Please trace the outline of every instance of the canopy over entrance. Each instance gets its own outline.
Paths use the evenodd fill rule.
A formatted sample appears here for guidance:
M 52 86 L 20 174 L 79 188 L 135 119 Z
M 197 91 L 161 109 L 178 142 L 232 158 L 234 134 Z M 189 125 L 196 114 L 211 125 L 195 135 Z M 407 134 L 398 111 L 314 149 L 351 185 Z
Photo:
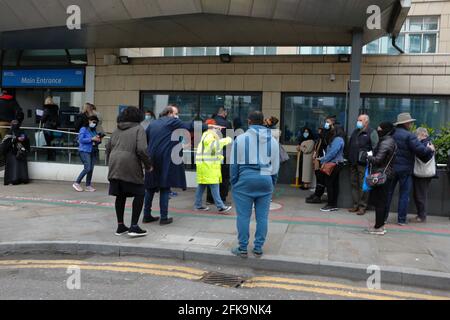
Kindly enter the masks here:
M 33 0 L 21 1 L 13 0 L 0 0 L 0 45 L 2 49 L 101 48 L 139 47 L 224 46 L 352 46 L 352 33 L 356 30 L 362 32 L 363 42 L 367 43 L 388 33 L 395 35 L 399 32 L 411 5 L 411 0 L 214 0 Z M 69 5 L 78 5 L 81 9 L 82 30 L 69 30 L 66 26 L 68 15 L 66 11 Z M 366 22 L 368 18 L 367 8 L 372 5 L 379 6 L 382 13 L 380 30 L 368 30 Z

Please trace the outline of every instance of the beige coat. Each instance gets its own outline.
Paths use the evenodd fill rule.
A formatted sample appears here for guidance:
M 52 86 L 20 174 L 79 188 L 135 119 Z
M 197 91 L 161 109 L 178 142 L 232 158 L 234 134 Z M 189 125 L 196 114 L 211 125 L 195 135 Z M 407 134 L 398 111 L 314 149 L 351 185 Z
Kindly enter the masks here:
M 301 144 L 300 149 L 302 153 L 303 161 L 302 175 L 302 179 L 301 181 L 305 183 L 311 183 L 313 179 L 314 170 L 313 169 L 313 161 L 314 143 L 315 145 L 314 140 L 309 140 L 305 141 Z

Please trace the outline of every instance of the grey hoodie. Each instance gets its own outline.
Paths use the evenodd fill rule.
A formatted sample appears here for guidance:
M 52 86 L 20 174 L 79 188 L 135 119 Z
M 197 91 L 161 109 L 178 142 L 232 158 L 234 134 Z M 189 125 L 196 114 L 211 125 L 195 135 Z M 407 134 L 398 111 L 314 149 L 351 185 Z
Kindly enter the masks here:
M 145 132 L 141 125 L 138 123 L 124 122 L 118 124 L 118 128 L 115 130 L 106 146 L 106 157 L 109 167 L 108 180 L 120 180 L 136 184 L 144 184 L 144 177 L 143 166 L 146 170 L 150 170 L 151 166 L 151 162 L 150 158 L 147 154 L 147 140 Z

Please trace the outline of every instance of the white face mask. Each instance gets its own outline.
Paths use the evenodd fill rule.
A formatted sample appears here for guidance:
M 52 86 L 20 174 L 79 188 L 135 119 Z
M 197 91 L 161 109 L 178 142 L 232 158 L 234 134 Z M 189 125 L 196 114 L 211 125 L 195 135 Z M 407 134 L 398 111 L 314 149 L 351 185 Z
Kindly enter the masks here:
M 174 115 L 174 119 L 175 118 L 179 119 L 179 115 Z
M 94 128 L 96 128 L 97 124 L 95 123 L 91 123 L 90 122 L 89 127 L 93 129 Z

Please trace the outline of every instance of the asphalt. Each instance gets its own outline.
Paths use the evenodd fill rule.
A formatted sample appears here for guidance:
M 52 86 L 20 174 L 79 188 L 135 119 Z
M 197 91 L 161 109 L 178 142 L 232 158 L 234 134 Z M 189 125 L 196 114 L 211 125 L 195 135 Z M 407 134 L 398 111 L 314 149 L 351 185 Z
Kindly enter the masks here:
M 261 260 L 251 257 L 246 260 L 231 256 L 230 249 L 236 245 L 235 210 L 228 216 L 219 215 L 212 210 L 208 213 L 200 213 L 193 210 L 194 189 L 182 192 L 170 202 L 170 214 L 176 221 L 171 225 L 162 227 L 158 224 L 142 225 L 150 232 L 146 238 L 132 239 L 114 236 L 116 225 L 113 198 L 107 196 L 107 185 L 97 185 L 97 193 L 75 193 L 70 184 L 35 181 L 31 185 L 0 188 L 0 254 L 5 255 L 32 253 L 58 253 L 80 255 L 91 253 L 118 256 L 142 256 L 168 258 L 247 267 L 263 270 L 345 278 L 360 281 L 368 279 L 367 267 L 374 265 L 381 268 L 381 280 L 387 283 L 448 290 L 450 286 L 450 219 L 430 216 L 428 224 L 413 224 L 403 227 L 395 225 L 396 217 L 392 213 L 387 227 L 388 233 L 384 236 L 370 236 L 363 231 L 374 222 L 374 212 L 362 217 L 350 214 L 346 210 L 330 213 L 319 212 L 320 205 L 306 205 L 303 198 L 309 193 L 279 185 L 274 195 L 273 209 L 270 215 L 269 234 L 265 248 L 265 255 Z

